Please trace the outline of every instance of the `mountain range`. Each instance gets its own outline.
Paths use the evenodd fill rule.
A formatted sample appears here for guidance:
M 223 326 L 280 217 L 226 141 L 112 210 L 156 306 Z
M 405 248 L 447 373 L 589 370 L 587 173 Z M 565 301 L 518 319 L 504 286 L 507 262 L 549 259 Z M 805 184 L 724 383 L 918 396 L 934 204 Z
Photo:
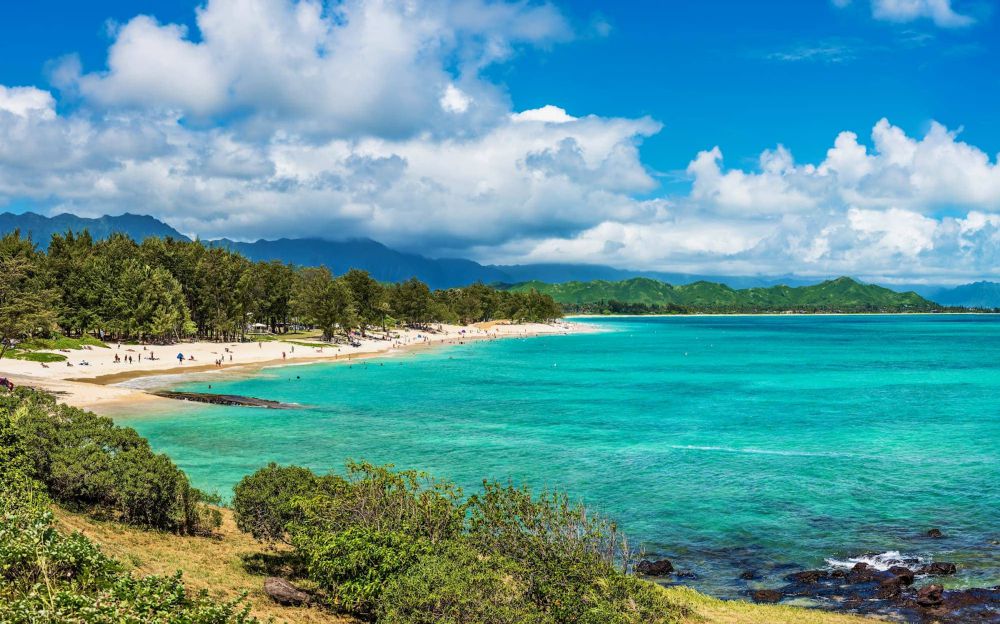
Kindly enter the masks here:
M 941 307 L 911 291 L 900 293 L 877 285 L 861 283 L 847 276 L 812 285 L 795 287 L 783 285 L 742 289 L 734 289 L 724 284 L 702 281 L 681 285 L 674 285 L 645 278 L 636 278 L 618 282 L 596 281 L 552 284 L 535 281 L 515 285 L 511 289 L 515 291 L 535 290 L 551 296 L 571 310 L 591 312 L 614 311 L 658 311 L 663 308 L 679 311 L 683 309 L 701 311 L 824 311 L 869 312 L 879 311 L 894 312 L 934 310 Z M 611 301 L 643 305 L 643 309 L 638 310 L 633 306 L 608 306 Z
M 679 285 L 701 282 L 716 282 L 733 289 L 761 288 L 781 285 L 790 287 L 810 285 L 816 282 L 792 276 L 727 276 L 628 270 L 601 265 L 549 263 L 514 265 L 484 265 L 468 259 L 452 258 L 434 258 L 393 249 L 375 241 L 363 238 L 335 241 L 317 238 L 240 241 L 224 239 L 205 241 L 209 245 L 223 246 L 239 252 L 253 260 L 277 260 L 302 265 L 325 265 L 337 274 L 353 267 L 366 270 L 381 281 L 397 281 L 416 276 L 434 288 L 454 287 L 476 282 L 514 284 L 533 282 L 552 284 L 595 281 L 618 282 L 639 278 Z M 171 226 L 151 216 L 126 213 L 121 215 L 86 218 L 66 213 L 49 217 L 30 212 L 15 214 L 7 212 L 0 214 L 0 235 L 16 230 L 31 237 L 41 248 L 46 248 L 52 234 L 88 230 L 96 239 L 103 239 L 116 231 L 140 241 L 151 236 L 191 240 Z M 911 287 L 923 296 L 945 305 L 976 307 L 1000 307 L 1000 283 L 977 282 L 953 288 L 929 286 Z

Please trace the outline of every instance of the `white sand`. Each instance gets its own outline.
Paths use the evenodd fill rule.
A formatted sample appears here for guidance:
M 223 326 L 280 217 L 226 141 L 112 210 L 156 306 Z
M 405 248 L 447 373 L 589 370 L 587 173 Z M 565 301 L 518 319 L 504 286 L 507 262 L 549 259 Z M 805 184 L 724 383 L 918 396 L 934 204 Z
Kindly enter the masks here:
M 469 340 L 523 337 L 589 331 L 584 325 L 564 322 L 549 324 L 509 324 L 498 322 L 470 326 L 434 325 L 432 331 L 408 329 L 391 331 L 397 338 L 390 340 L 364 339 L 357 348 L 345 344 L 314 347 L 280 341 L 244 343 L 187 342 L 170 345 L 118 345 L 112 342 L 109 348 L 94 347 L 87 349 L 57 352 L 68 357 L 67 362 L 43 363 L 3 358 L 0 362 L 0 376 L 10 378 L 15 384 L 35 387 L 56 393 L 64 403 L 101 411 L 105 408 L 121 408 L 123 402 L 133 407 L 143 403 L 169 401 L 144 392 L 140 389 L 111 384 L 145 376 L 179 374 L 229 369 L 246 371 L 256 367 L 280 364 L 298 364 L 316 361 L 346 361 L 438 344 L 456 344 Z M 296 339 L 302 342 L 319 342 L 314 339 Z M 185 359 L 180 363 L 176 356 L 181 352 Z M 124 361 L 126 356 L 134 358 L 131 364 Z M 223 362 L 221 367 L 214 362 L 221 358 Z M 116 353 L 123 361 L 114 362 Z

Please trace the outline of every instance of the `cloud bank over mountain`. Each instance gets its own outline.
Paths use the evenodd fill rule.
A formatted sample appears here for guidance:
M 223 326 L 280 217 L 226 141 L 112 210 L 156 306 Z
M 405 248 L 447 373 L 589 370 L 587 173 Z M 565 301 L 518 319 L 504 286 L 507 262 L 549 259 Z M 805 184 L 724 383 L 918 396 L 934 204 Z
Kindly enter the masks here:
M 0 85 L 0 204 L 24 200 L 54 213 L 68 211 L 88 216 L 129 211 L 153 214 L 188 234 L 246 239 L 309 236 L 333 239 L 360 236 L 435 256 L 462 255 L 489 262 L 588 262 L 657 270 L 737 274 L 855 275 L 904 280 L 916 277 L 955 281 L 996 274 L 1000 236 L 1000 169 L 995 156 L 961 140 L 959 131 L 933 122 L 922 136 L 911 136 L 882 118 L 865 138 L 841 131 L 821 162 L 797 163 L 788 145 L 762 152 L 755 167 L 726 167 L 723 144 L 693 155 L 685 170 L 689 191 L 666 191 L 641 158 L 641 142 L 677 120 L 605 117 L 563 109 L 558 101 L 534 110 L 514 110 L 504 85 L 488 78 L 489 70 L 533 49 L 538 53 L 579 36 L 573 22 L 552 4 L 479 0 L 351 0 L 333 5 L 307 0 L 210 0 L 197 12 L 196 29 L 161 22 L 146 14 L 114 26 L 105 67 L 94 71 L 71 55 L 51 64 L 52 87 Z M 939 3 L 876 2 L 872 10 L 937 19 Z

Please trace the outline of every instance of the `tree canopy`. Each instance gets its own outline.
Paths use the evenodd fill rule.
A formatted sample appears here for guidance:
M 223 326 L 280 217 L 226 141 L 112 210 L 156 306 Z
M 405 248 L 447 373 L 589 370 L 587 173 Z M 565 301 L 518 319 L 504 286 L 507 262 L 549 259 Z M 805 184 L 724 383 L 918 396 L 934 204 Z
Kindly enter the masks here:
M 0 355 L 18 340 L 61 332 L 72 337 L 94 334 L 107 339 L 171 342 L 190 337 L 220 340 L 241 340 L 254 328 L 280 333 L 295 325 L 319 328 L 327 338 L 402 324 L 417 326 L 446 322 L 469 323 L 494 320 L 547 321 L 561 316 L 561 309 L 551 297 L 533 292 L 502 292 L 481 284 L 434 292 L 416 277 L 398 284 L 382 284 L 358 268 L 336 277 L 326 267 L 298 267 L 275 261 L 253 262 L 228 249 L 168 238 L 148 238 L 140 244 L 119 233 L 97 242 L 86 232 L 54 235 L 44 253 L 16 231 L 0 239 L 0 340 Z

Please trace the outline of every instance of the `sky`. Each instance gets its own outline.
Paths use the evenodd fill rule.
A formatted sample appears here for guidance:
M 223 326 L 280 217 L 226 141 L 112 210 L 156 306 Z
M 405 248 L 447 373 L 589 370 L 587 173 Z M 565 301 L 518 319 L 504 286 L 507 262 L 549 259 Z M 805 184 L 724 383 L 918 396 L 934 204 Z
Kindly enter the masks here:
M 594 0 L 211 0 L 188 2 L 37 0 L 0 7 L 0 210 L 95 216 L 128 212 L 154 215 L 187 234 L 205 238 L 368 237 L 405 251 L 502 263 L 549 262 L 600 263 L 624 268 L 725 275 L 853 276 L 886 282 L 958 283 L 1000 276 L 1000 4 L 990 0 L 734 0 L 598 2 Z

